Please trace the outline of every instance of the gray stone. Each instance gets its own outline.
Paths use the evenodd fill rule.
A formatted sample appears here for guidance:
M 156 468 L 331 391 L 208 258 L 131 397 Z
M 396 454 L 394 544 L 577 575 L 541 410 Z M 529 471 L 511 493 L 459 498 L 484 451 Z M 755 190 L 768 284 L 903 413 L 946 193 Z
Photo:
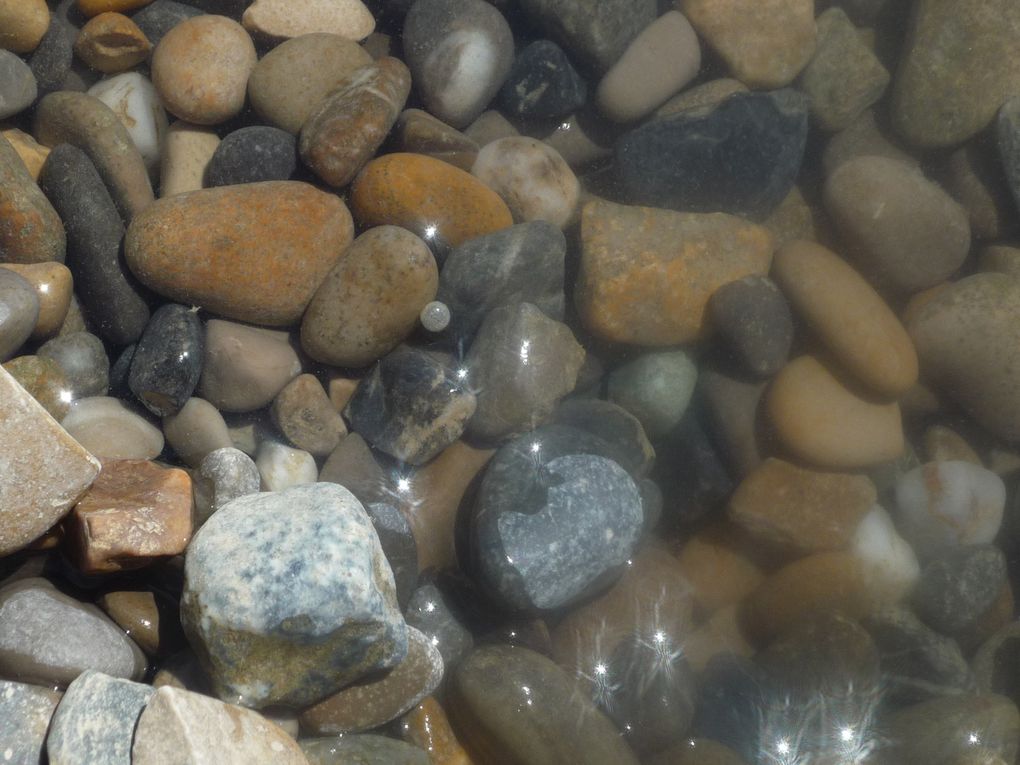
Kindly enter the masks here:
M 393 574 L 397 601 L 402 610 L 407 606 L 418 580 L 418 551 L 411 526 L 404 514 L 393 505 L 385 502 L 374 502 L 364 505 L 379 538 L 380 543 Z
M 53 717 L 46 744 L 50 765 L 131 765 L 131 750 L 133 734 L 138 718 L 154 691 L 151 686 L 111 677 L 100 672 L 85 671 L 69 685 Z
M 188 548 L 181 611 L 186 634 L 222 698 L 241 700 L 246 706 L 261 707 L 276 704 L 303 707 L 339 690 L 369 672 L 395 666 L 407 652 L 406 628 L 395 599 L 393 576 L 367 513 L 351 493 L 335 484 L 319 483 L 284 490 L 243 496 L 220 508 L 196 534 Z
M 869 109 L 864 112 L 848 126 L 834 135 L 828 140 L 822 153 L 822 166 L 826 176 L 830 175 L 844 162 L 859 156 L 881 156 L 916 165 L 916 159 L 893 142 L 877 124 L 874 111 Z
M 194 525 L 196 529 L 203 524 L 214 513 L 232 500 L 245 495 L 258 493 L 260 488 L 260 474 L 253 460 L 245 453 L 233 447 L 223 447 L 210 452 L 202 459 L 197 474 L 193 474 L 193 487 L 195 498 L 195 510 Z
M 665 351 L 645 354 L 619 367 L 609 375 L 608 388 L 609 398 L 635 416 L 642 424 L 646 432 L 654 437 L 664 435 L 677 426 L 683 417 L 694 391 L 697 379 L 697 368 L 684 351 Z
M 53 360 L 62 370 L 70 383 L 73 400 L 95 396 L 103 396 L 107 393 L 109 385 L 109 360 L 102 342 L 99 338 L 89 332 L 77 332 L 71 334 L 59 336 L 46 342 L 37 350 L 36 355 Z
M 0 119 L 5 119 L 21 112 L 29 107 L 36 98 L 38 90 L 34 73 L 22 59 L 10 51 L 0 49 Z
M 414 627 L 423 633 L 441 653 L 445 668 L 450 670 L 470 651 L 474 643 L 471 632 L 462 625 L 451 611 L 441 591 L 434 584 L 425 584 L 417 589 L 411 597 L 405 613 L 405 618 L 409 626 Z
M 992 545 L 975 545 L 949 550 L 922 569 L 920 579 L 913 593 L 912 602 L 919 617 L 932 628 L 946 635 L 955 635 L 973 626 L 994 604 L 1006 582 L 1007 572 L 1005 556 L 1000 549 Z
M 164 417 L 177 414 L 191 397 L 198 383 L 202 369 L 204 332 L 196 310 L 187 306 L 169 303 L 162 306 L 154 312 L 137 344 L 129 372 L 128 385 L 133 394 L 152 413 Z
M 18 153 L 5 137 L 0 136 L 0 205 L 4 205 L 4 219 L 16 221 L 16 225 L 9 225 L 0 230 L 0 261 L 14 263 L 38 263 L 52 261 L 64 262 L 65 257 L 66 239 L 59 215 L 38 186 Z
M 339 484 L 350 490 L 363 504 L 376 503 L 390 503 L 397 497 L 395 484 L 380 465 L 363 437 L 355 432 L 345 437 L 327 459 L 319 475 L 319 480 Z
M 512 67 L 499 95 L 501 103 L 508 113 L 517 117 L 531 119 L 553 119 L 565 117 L 583 106 L 587 99 L 587 85 L 564 52 L 556 43 L 548 40 L 538 40 L 529 44 L 517 54 Z
M 38 321 L 40 309 L 40 301 L 32 284 L 22 276 L 10 270 L 0 267 L 0 361 L 4 361 L 14 355 L 30 337 Z
M 163 418 L 163 431 L 167 443 L 184 462 L 192 467 L 200 467 L 206 456 L 215 450 L 232 446 L 228 428 L 222 415 L 213 405 L 201 398 L 193 397 L 188 399 L 178 413 Z
M 155 49 L 163 36 L 178 24 L 188 19 L 201 14 L 200 10 L 191 6 L 170 0 L 156 0 L 132 15 L 131 19 L 139 28 Z
M 52 686 L 65 686 L 89 668 L 119 678 L 139 678 L 145 667 L 145 659 L 139 648 L 105 615 L 93 605 L 81 603 L 59 592 L 46 579 L 28 578 L 0 590 L 0 673 L 10 678 Z
M 616 403 L 592 398 L 570 398 L 560 403 L 550 417 L 550 423 L 562 424 L 585 431 L 617 447 L 619 452 L 617 460 L 632 476 L 645 476 L 651 470 L 655 457 L 655 450 L 649 442 L 643 427 L 636 417 Z
M 793 319 L 790 307 L 783 294 L 772 280 L 763 276 L 748 276 L 724 285 L 713 293 L 708 303 L 709 317 L 721 340 L 743 369 L 758 377 L 767 377 L 776 374 L 788 360 L 794 333 Z
M 48 727 L 54 711 L 61 697 L 59 692 L 33 685 L 4 680 L 0 680 L 0 755 L 5 763 L 13 765 L 36 765 L 42 761 Z
M 430 761 L 428 754 L 423 750 L 410 744 L 383 736 L 371 734 L 347 734 L 339 737 L 333 736 L 320 738 L 302 739 L 299 744 L 310 765 L 429 765 Z
M 1020 207 L 1020 98 L 1012 98 L 1003 105 L 999 112 L 996 124 L 996 132 L 999 156 L 1015 203 Z

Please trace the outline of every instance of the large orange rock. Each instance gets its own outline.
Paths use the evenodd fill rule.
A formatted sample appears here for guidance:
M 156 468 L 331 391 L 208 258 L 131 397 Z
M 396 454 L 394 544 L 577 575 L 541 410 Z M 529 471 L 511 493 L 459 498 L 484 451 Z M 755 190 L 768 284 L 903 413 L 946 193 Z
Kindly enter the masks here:
M 353 222 L 342 200 L 303 182 L 275 181 L 198 190 L 158 200 L 133 218 L 125 237 L 125 258 L 132 272 L 148 287 L 178 303 L 198 305 L 224 317 L 270 326 L 296 325 L 319 285 L 353 240 Z
M 445 162 L 423 155 L 407 153 L 395 153 L 382 156 L 368 163 L 353 182 L 350 199 L 355 217 L 363 227 L 391 224 L 404 227 L 419 235 L 430 245 L 438 242 L 455 247 L 469 239 L 510 226 L 513 222 L 511 212 L 499 195 L 468 173 Z

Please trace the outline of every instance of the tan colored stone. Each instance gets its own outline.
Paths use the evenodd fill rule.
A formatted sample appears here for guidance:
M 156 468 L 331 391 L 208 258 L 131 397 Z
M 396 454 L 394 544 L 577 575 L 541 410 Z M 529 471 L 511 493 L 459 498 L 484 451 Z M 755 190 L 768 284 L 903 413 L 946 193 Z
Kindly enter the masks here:
M 718 78 L 686 89 L 671 98 L 656 111 L 655 116 L 660 117 L 691 110 L 702 110 L 709 111 L 726 98 L 735 93 L 749 92 L 747 86 L 737 80 L 729 78 Z
M 203 367 L 198 389 L 202 397 L 223 412 L 247 412 L 257 410 L 269 404 L 288 382 L 301 373 L 301 362 L 286 333 L 259 328 L 217 319 L 206 322 Z
M 55 261 L 61 262 L 65 259 L 66 239 L 62 221 L 29 172 L 18 153 L 5 138 L 0 137 L 0 222 L 0 263 L 33 263 Z
M 62 518 L 92 483 L 100 469 L 99 461 L 77 443 L 5 369 L 0 368 L 0 463 L 5 467 L 0 473 L 0 556 L 8 555 L 27 546 Z
M 25 278 L 34 287 L 39 300 L 40 312 L 31 337 L 35 340 L 46 340 L 58 332 L 68 312 L 73 288 L 73 280 L 70 270 L 58 261 L 32 264 L 3 264 L 3 268 L 11 270 Z
M 810 206 L 805 199 L 799 187 L 794 186 L 780 204 L 769 215 L 761 224 L 772 234 L 775 247 L 779 249 L 790 242 L 800 239 L 813 240 L 817 237 L 814 215 Z
M 136 10 L 150 4 L 154 0 L 77 0 L 77 8 L 87 17 L 92 17 L 105 12 L 111 12 L 124 13 Z
M 979 266 L 981 271 L 990 271 L 1020 276 L 1020 247 L 1004 245 L 988 245 L 982 249 L 979 258 Z
M 291 444 L 316 456 L 326 456 L 334 450 L 347 432 L 345 424 L 316 377 L 310 374 L 302 374 L 290 381 L 276 396 L 271 407 L 272 420 Z
M 605 340 L 644 345 L 676 345 L 700 338 L 706 328 L 706 310 L 709 296 L 722 285 L 751 274 L 766 274 L 772 255 L 772 238 L 766 229 L 731 215 L 686 213 L 592 201 L 583 207 L 581 219 L 582 252 L 575 299 L 585 327 Z
M 30 134 L 16 128 L 5 128 L 0 130 L 0 135 L 8 141 L 18 154 L 28 170 L 33 180 L 38 180 L 39 172 L 49 153 L 50 149 L 38 143 Z
M 876 465 L 896 459 L 904 449 L 904 438 L 899 407 L 896 403 L 877 403 L 863 399 L 848 389 L 814 356 L 802 356 L 788 363 L 775 378 L 765 400 L 766 411 L 781 445 L 797 457 L 821 467 L 850 470 Z
M 0 0 L 0 47 L 15 53 L 29 53 L 37 47 L 49 27 L 50 15 L 46 0 Z
M 420 109 L 405 109 L 398 117 L 393 133 L 394 144 L 398 151 L 422 154 L 445 161 L 469 173 L 479 152 L 479 145 L 471 138 Z
M 329 372 L 327 387 L 327 393 L 332 405 L 337 412 L 342 412 L 347 405 L 358 385 L 360 380 L 346 376 L 336 371 Z
M 164 468 L 145 460 L 110 460 L 104 462 L 102 470 L 90 489 L 75 506 L 69 518 L 67 540 L 72 558 L 84 573 L 97 573 L 126 570 L 147 565 L 155 559 L 183 553 L 191 536 L 192 497 L 191 480 L 186 471 L 176 468 Z
M 104 12 L 92 18 L 82 27 L 74 44 L 75 54 L 90 67 L 106 74 L 122 72 L 146 60 L 152 48 L 151 44 L 144 34 L 130 18 L 120 13 Z
M 714 656 L 727 654 L 750 658 L 755 654 L 755 649 L 746 636 L 741 622 L 739 605 L 735 604 L 725 607 L 713 613 L 708 619 L 685 637 L 683 644 L 684 655 L 694 672 L 702 672 Z
M 405 715 L 399 728 L 404 738 L 427 752 L 431 765 L 472 765 L 473 761 L 461 746 L 442 707 L 434 697 L 429 696 Z
M 678 571 L 690 585 L 694 602 L 701 611 L 711 614 L 740 602 L 758 587 L 765 575 L 755 561 L 750 559 L 737 540 L 732 527 L 725 523 L 720 523 L 695 533 L 683 546 L 677 556 Z
M 106 593 L 99 598 L 98 604 L 139 646 L 148 656 L 168 655 L 185 646 L 185 636 L 180 626 L 178 605 L 164 596 L 157 597 L 153 591 L 115 591 Z
M 256 0 L 245 11 L 242 17 L 242 25 L 252 33 L 273 39 L 290 38 L 313 33 L 331 33 L 353 41 L 362 40 L 372 33 L 375 27 L 375 18 L 361 0 L 304 0 L 298 10 L 291 0 Z
M 70 382 L 60 366 L 50 358 L 32 355 L 23 355 L 6 362 L 2 365 L 46 410 L 51 416 L 60 421 L 68 412 L 72 395 Z
M 160 198 L 184 192 L 202 189 L 204 185 L 204 177 L 206 168 L 220 142 L 220 138 L 213 130 L 182 121 L 176 121 L 168 128 L 162 147 L 160 175 Z
M 923 434 L 922 445 L 925 462 L 948 461 L 952 460 L 965 461 L 983 467 L 982 459 L 964 437 L 954 430 L 946 426 L 936 424 L 928 427 Z

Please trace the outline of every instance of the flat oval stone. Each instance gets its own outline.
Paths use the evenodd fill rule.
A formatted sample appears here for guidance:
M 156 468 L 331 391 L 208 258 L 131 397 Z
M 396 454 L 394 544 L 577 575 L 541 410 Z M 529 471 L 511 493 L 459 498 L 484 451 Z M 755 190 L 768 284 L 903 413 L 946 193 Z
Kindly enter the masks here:
M 205 169 L 205 187 L 212 187 L 268 181 L 284 181 L 293 177 L 297 169 L 297 146 L 293 135 L 277 128 L 266 126 L 250 126 L 228 133 L 217 145 Z
M 355 70 L 335 84 L 334 90 L 311 111 L 301 129 L 299 148 L 303 162 L 330 186 L 339 187 L 347 185 L 376 152 L 390 131 L 405 104 L 411 85 L 410 71 L 399 59 L 387 56 L 373 63 Z
M 270 124 L 294 134 L 298 133 L 312 111 L 354 70 L 372 63 L 372 58 L 363 48 L 352 41 L 334 34 L 314 33 L 287 40 L 274 48 L 262 57 L 252 71 L 247 84 L 248 96 L 253 109 Z
M 417 0 L 405 17 L 403 31 L 403 48 L 415 82 L 430 113 L 458 129 L 467 126 L 481 113 L 493 98 L 508 75 L 513 61 L 513 37 L 509 26 L 499 10 L 480 0 Z
M 572 758 L 590 765 L 636 765 L 637 758 L 622 740 L 616 727 L 585 697 L 577 693 L 571 678 L 550 660 L 526 648 L 494 645 L 476 649 L 457 668 L 450 687 L 451 708 L 455 717 L 466 716 L 475 724 L 461 731 L 468 743 L 474 741 L 481 751 L 501 751 L 521 762 L 569 762 Z
M 53 261 L 63 262 L 65 258 L 66 239 L 60 217 L 37 185 L 17 152 L 5 138 L 0 137 L 0 207 L 8 224 L 0 230 L 0 263 L 33 263 Z
M 917 167 L 889 158 L 876 156 L 863 156 L 843 162 L 828 178 L 823 191 L 826 207 L 847 243 L 847 255 L 872 282 L 902 292 L 914 292 L 930 287 L 947 278 L 962 264 L 970 248 L 970 228 L 966 211 L 936 184 L 926 178 Z
M 0 267 L 17 273 L 30 283 L 35 291 L 40 305 L 39 315 L 31 336 L 35 341 L 48 339 L 57 333 L 68 311 L 71 298 L 73 281 L 71 272 L 65 265 L 55 262 L 24 264 L 3 263 Z
M 500 102 L 507 113 L 513 116 L 531 119 L 554 119 L 567 116 L 584 105 L 587 99 L 587 85 L 584 79 L 576 70 L 564 51 L 555 43 L 549 40 L 536 40 L 518 52 L 506 80 L 499 93 Z
M 421 239 L 403 228 L 385 225 L 370 229 L 357 238 L 318 288 L 304 315 L 301 330 L 301 347 L 316 361 L 340 366 L 359 367 L 370 364 L 394 348 L 412 332 L 423 307 L 436 296 L 439 274 L 433 254 Z
M 881 297 L 854 269 L 834 253 L 812 242 L 796 241 L 781 248 L 773 258 L 773 276 L 804 320 L 844 367 L 871 391 L 885 398 L 896 398 L 911 388 L 917 380 L 918 368 L 917 355 L 910 338 L 900 321 Z
M 440 243 L 444 246 L 457 246 L 469 239 L 508 227 L 513 223 L 512 214 L 501 198 L 493 191 L 469 174 L 447 163 L 422 155 L 395 152 L 370 161 L 362 170 L 352 185 L 350 196 L 352 211 L 361 226 L 366 227 L 390 224 L 405 227 L 421 237 L 429 244 Z
M 38 89 L 35 77 L 29 66 L 16 55 L 8 50 L 0 49 L 0 119 L 6 119 L 15 115 L 29 107 L 37 97 Z
M 257 410 L 269 404 L 289 381 L 301 373 L 301 362 L 286 334 L 217 319 L 206 322 L 203 365 L 199 386 L 200 395 L 223 412 L 245 412 Z
M 155 459 L 163 450 L 164 438 L 160 430 L 130 408 L 120 399 L 102 396 L 94 396 L 76 399 L 61 424 L 81 445 L 102 459 L 137 459 L 148 460 Z
M 331 33 L 353 41 L 362 40 L 370 35 L 375 27 L 375 20 L 370 10 L 359 0 L 311 0 L 302 5 L 298 12 L 288 0 L 256 0 L 246 8 L 242 17 L 242 25 L 252 33 L 269 39 L 292 38 L 314 33 Z
M 812 356 L 801 356 L 787 364 L 776 377 L 766 399 L 767 412 L 782 445 L 799 458 L 819 466 L 845 470 L 871 466 L 896 459 L 903 452 L 904 440 L 899 407 L 896 403 L 880 404 L 861 398 L 844 386 L 822 363 Z
M 244 105 L 247 80 L 257 61 L 256 49 L 246 30 L 232 19 L 217 15 L 202 15 L 182 22 L 167 32 L 153 53 L 151 61 L 152 80 L 166 109 L 180 118 L 196 124 L 213 125 L 224 122 L 239 113 Z
M 151 412 L 162 417 L 178 413 L 192 394 L 200 378 L 203 355 L 203 329 L 196 311 L 182 305 L 166 304 L 155 312 L 138 342 L 131 364 L 128 380 L 129 389 Z
M 766 274 L 772 255 L 771 235 L 759 226 L 722 213 L 703 214 L 675 212 L 651 208 L 624 206 L 595 200 L 583 206 L 581 220 L 581 259 L 575 297 L 581 318 L 589 331 L 609 341 L 646 345 L 675 345 L 699 338 L 705 330 L 707 302 L 714 291 L 726 283 L 750 274 Z
M 40 304 L 35 290 L 30 282 L 15 272 L 0 267 L 0 361 L 4 361 L 13 356 L 30 337 L 39 318 Z
M 278 181 L 188 192 L 159 200 L 133 219 L 124 239 L 125 262 L 142 283 L 177 302 L 200 305 L 225 317 L 271 326 L 285 326 L 297 323 L 318 286 L 352 240 L 353 228 L 349 211 L 340 199 L 301 182 Z

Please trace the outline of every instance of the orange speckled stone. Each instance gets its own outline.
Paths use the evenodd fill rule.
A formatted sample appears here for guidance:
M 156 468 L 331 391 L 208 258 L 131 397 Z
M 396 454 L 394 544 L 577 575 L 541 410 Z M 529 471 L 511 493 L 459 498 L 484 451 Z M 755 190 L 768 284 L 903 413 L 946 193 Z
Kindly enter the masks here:
M 773 248 L 772 236 L 765 228 L 724 213 L 684 213 L 644 207 L 618 205 L 598 199 L 583 206 L 581 228 L 582 253 L 575 298 L 583 322 L 590 331 L 608 341 L 653 346 L 675 345 L 696 340 L 703 334 L 707 302 L 716 289 L 730 282 L 752 274 L 765 275 L 769 269 Z
M 53 261 L 63 262 L 65 258 L 66 238 L 62 221 L 29 172 L 18 153 L 5 138 L 0 137 L 0 263 L 33 263 Z
M 407 153 L 394 153 L 377 158 L 366 165 L 353 183 L 350 200 L 355 217 L 363 227 L 391 224 L 407 228 L 430 243 L 438 239 L 451 246 L 456 246 L 469 239 L 508 227 L 513 223 L 511 211 L 497 194 L 468 173 L 445 162 L 423 155 Z
M 133 218 L 125 238 L 125 258 L 130 269 L 143 284 L 174 301 L 205 308 L 223 317 L 269 326 L 296 325 L 319 285 L 354 238 L 350 213 L 340 199 L 301 181 L 273 181 L 192 191 L 158 200 Z
M 472 761 L 460 744 L 451 727 L 445 712 L 435 698 L 428 696 L 402 719 L 401 729 L 405 739 L 425 750 L 428 755 L 431 765 L 472 765 Z
M 139 9 L 153 2 L 153 0 L 77 0 L 77 4 L 78 8 L 85 17 L 92 17 L 107 12 L 127 13 L 127 12 Z

